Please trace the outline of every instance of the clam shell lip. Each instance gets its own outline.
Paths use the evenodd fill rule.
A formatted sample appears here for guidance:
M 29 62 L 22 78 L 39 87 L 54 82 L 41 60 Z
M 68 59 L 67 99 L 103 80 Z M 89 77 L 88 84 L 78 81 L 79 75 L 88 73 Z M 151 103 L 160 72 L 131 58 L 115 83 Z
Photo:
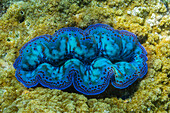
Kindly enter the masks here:
M 87 29 L 83 30 L 79 28 L 73 27 L 69 27 L 60 29 L 52 35 L 42 35 L 35 38 L 26 43 L 19 51 L 20 55 L 18 57 L 15 61 L 13 65 L 16 70 L 15 75 L 18 81 L 22 83 L 24 86 L 29 88 L 37 86 L 37 84 L 41 84 L 42 86 L 47 87 L 51 89 L 58 89 L 62 90 L 67 88 L 73 85 L 77 91 L 86 95 L 96 95 L 104 92 L 110 83 L 115 87 L 119 89 L 123 89 L 134 83 L 138 78 L 142 78 L 146 74 L 148 70 L 147 62 L 147 53 L 145 49 L 138 40 L 136 35 L 128 31 L 124 30 L 115 30 L 107 24 L 100 24 L 90 25 Z

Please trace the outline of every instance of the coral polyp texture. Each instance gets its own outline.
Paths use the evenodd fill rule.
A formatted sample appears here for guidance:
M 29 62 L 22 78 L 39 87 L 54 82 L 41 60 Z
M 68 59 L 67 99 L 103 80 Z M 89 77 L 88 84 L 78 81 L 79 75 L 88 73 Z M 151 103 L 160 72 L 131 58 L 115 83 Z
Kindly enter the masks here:
M 135 82 L 138 78 L 142 78 L 147 72 L 148 68 L 146 63 L 147 59 L 146 55 L 147 53 L 134 34 L 125 30 L 115 30 L 108 25 L 102 24 L 96 24 L 90 26 L 84 30 L 74 27 L 69 27 L 60 29 L 52 35 L 43 35 L 35 38 L 31 40 L 27 43 L 21 48 L 19 57 L 15 60 L 14 66 L 16 70 L 16 74 L 15 75 L 18 80 L 28 88 L 33 87 L 40 83 L 43 86 L 53 89 L 58 89 L 62 90 L 68 88 L 72 83 L 76 90 L 86 95 L 94 95 L 102 93 L 106 89 L 110 83 L 115 87 L 121 89 L 125 88 Z

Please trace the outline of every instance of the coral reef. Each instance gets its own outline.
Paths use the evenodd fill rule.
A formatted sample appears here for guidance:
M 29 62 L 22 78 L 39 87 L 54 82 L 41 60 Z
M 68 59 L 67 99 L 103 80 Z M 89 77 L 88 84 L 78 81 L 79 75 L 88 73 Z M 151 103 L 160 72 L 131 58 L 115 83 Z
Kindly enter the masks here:
M 28 0 L 26 1 L 19 1 L 11 3 L 9 7 L 5 8 L 3 14 L 0 19 L 0 97 L 0 112 L 8 113 L 11 112 L 76 112 L 159 112 L 169 112 L 170 106 L 170 61 L 170 14 L 168 8 L 170 5 L 166 0 L 146 0 L 90 0 L 35 0 Z M 83 29 L 90 25 L 97 23 L 102 23 L 107 24 L 118 30 L 127 30 L 137 35 L 139 40 L 146 49 L 148 54 L 148 73 L 140 82 L 136 81 L 135 84 L 125 90 L 121 90 L 111 89 L 113 93 L 99 95 L 99 96 L 88 97 L 72 90 L 66 91 L 53 90 L 42 87 L 32 88 L 28 89 L 18 82 L 15 76 L 15 71 L 13 64 L 19 53 L 19 49 L 30 40 L 37 36 L 48 34 L 52 35 L 57 30 L 64 27 L 79 27 Z

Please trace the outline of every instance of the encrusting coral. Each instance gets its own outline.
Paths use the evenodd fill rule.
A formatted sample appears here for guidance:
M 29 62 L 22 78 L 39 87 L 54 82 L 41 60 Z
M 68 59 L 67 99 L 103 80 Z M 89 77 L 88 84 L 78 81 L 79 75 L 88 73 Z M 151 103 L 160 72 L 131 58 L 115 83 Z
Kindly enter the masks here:
M 0 112 L 8 113 L 9 112 L 84 112 L 159 112 L 169 112 L 170 106 L 170 94 L 169 96 L 170 88 L 170 33 L 169 29 L 170 23 L 169 9 L 170 4 L 164 0 L 163 2 L 159 0 L 151 1 L 153 0 L 105 0 L 107 1 L 99 0 L 49 0 L 45 1 L 41 0 L 29 0 L 27 1 L 23 1 L 13 2 L 0 18 L 0 97 Z M 19 56 L 19 51 L 24 44 L 35 37 L 46 34 L 52 35 L 56 30 L 65 27 L 77 27 L 85 29 L 88 25 L 99 23 L 107 24 L 118 30 L 126 30 L 135 34 L 147 51 L 148 62 L 148 72 L 144 78 L 135 82 L 133 85 L 123 90 L 119 90 L 115 88 L 108 88 L 104 94 L 93 96 L 91 97 L 80 94 L 71 88 L 67 90 L 62 91 L 54 89 L 52 90 L 40 86 L 28 89 L 18 82 L 15 76 L 15 70 L 13 66 L 14 61 Z

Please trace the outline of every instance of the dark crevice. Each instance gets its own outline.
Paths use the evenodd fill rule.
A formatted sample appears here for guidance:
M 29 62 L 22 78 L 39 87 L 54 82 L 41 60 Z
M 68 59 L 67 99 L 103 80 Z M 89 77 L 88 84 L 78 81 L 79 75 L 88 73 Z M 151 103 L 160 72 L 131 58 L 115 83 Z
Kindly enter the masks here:
M 19 22 L 22 23 L 25 19 L 25 17 L 23 15 L 20 19 L 19 17 Z

